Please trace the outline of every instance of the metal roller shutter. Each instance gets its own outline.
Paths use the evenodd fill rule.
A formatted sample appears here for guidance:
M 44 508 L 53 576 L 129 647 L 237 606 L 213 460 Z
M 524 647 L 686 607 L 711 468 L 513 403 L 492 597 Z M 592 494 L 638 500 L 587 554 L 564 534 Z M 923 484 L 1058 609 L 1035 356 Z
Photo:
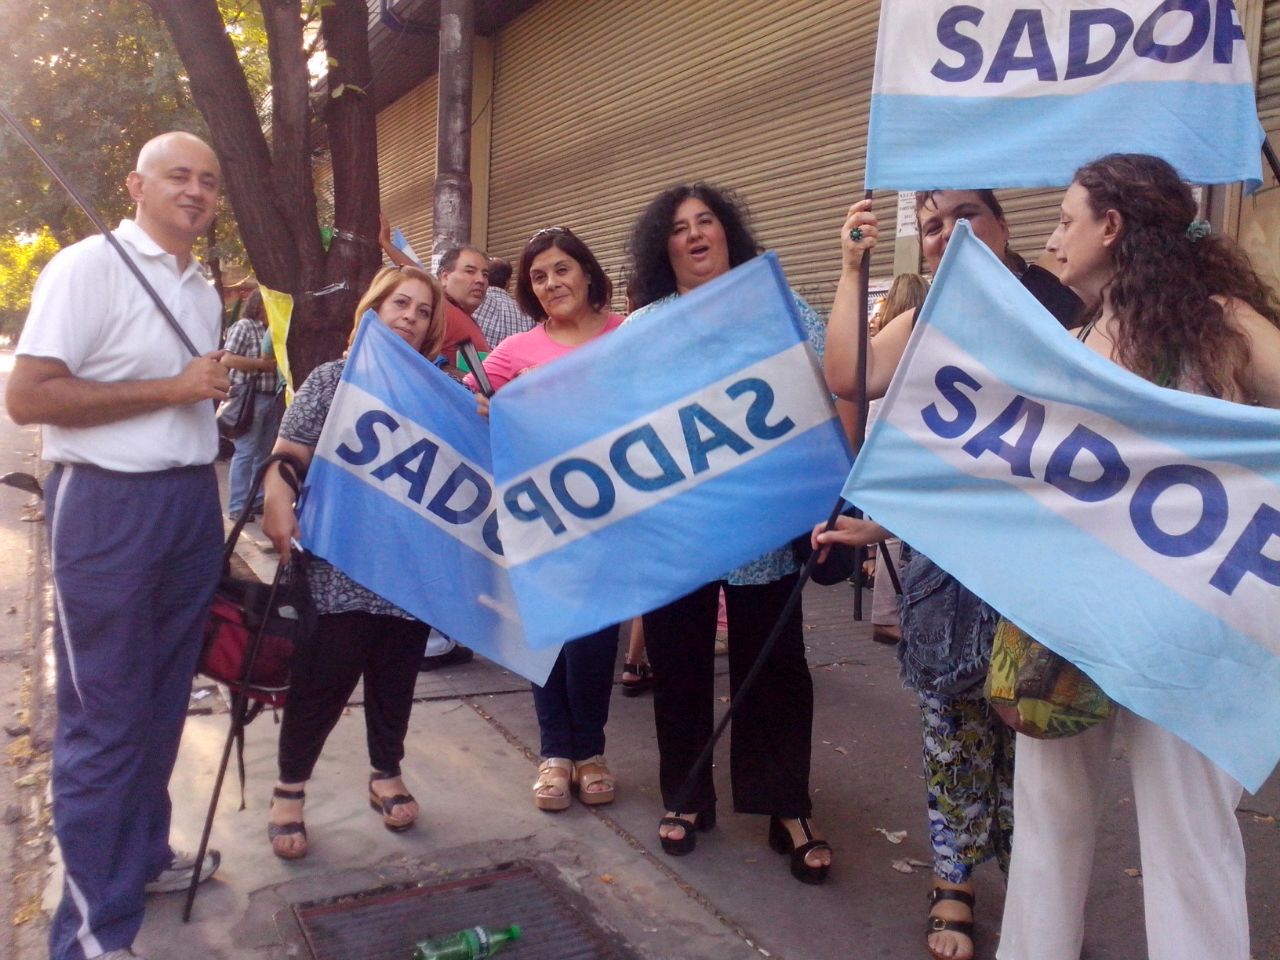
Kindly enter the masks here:
M 380 194 L 382 210 L 392 224 L 402 231 L 419 256 L 429 258 L 432 247 L 432 202 L 436 152 L 437 78 L 433 76 L 377 114 L 377 129 Z
M 546 0 L 511 24 L 497 37 L 487 244 L 493 253 L 513 257 L 534 230 L 553 223 L 574 227 L 589 243 L 619 287 L 625 268 L 624 242 L 636 215 L 659 190 L 675 182 L 700 179 L 732 187 L 748 202 L 759 240 L 779 253 L 790 283 L 820 309 L 829 305 L 838 271 L 838 230 L 847 204 L 861 197 L 867 120 L 879 3 L 862 0 L 819 0 L 802 4 L 769 0 L 686 2 L 682 0 L 616 0 L 610 3 Z M 891 272 L 893 245 L 887 242 L 875 253 L 873 276 Z M 875 205 L 883 223 L 894 223 L 896 197 L 884 192 Z
M 1261 42 L 1258 63 L 1257 97 L 1259 117 L 1265 130 L 1274 143 L 1280 133 L 1280 2 L 1269 0 L 1264 5 Z

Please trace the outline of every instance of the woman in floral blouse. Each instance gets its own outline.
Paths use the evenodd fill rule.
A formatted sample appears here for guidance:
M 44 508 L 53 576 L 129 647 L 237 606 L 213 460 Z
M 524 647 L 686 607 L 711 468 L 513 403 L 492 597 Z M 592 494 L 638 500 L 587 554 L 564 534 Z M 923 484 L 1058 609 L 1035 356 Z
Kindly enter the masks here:
M 294 669 L 289 697 L 284 708 L 278 749 L 279 781 L 274 790 L 267 828 L 273 852 L 283 859 L 301 859 L 309 849 L 303 818 L 304 789 L 328 735 L 336 724 L 357 682 L 363 678 L 365 715 L 371 769 L 368 785 L 368 799 L 388 830 L 400 832 L 413 826 L 419 807 L 401 779 L 400 767 L 416 679 L 430 627 L 363 587 L 320 558 L 311 557 L 307 566 L 308 581 L 319 617 L 309 657 Z M 378 273 L 356 309 L 357 324 L 368 310 L 418 352 L 430 357 L 438 353 L 446 331 L 443 295 L 438 281 L 417 267 L 389 267 Z M 310 463 L 345 365 L 344 358 L 318 366 L 306 379 L 284 417 L 274 452 L 291 454 L 305 465 Z M 292 493 L 275 466 L 267 473 L 263 529 L 282 557 L 289 557 L 291 542 L 301 536 Z

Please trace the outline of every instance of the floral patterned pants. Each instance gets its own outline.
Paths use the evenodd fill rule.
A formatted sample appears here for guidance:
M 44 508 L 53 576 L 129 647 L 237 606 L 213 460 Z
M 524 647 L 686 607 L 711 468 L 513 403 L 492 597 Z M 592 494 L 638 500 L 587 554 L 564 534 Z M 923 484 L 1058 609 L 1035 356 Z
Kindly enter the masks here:
M 935 874 L 945 881 L 958 884 L 967 882 L 974 866 L 994 857 L 1004 873 L 1008 871 L 1013 825 L 1014 732 L 1001 722 L 980 693 L 952 697 L 935 694 L 921 694 L 924 764 Z

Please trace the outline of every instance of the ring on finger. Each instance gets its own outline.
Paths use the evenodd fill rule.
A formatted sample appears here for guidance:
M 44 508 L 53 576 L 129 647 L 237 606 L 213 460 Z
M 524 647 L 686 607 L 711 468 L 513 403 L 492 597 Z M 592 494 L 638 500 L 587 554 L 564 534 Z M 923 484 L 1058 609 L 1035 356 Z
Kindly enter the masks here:
M 854 242 L 859 242 L 864 239 L 864 235 L 862 229 L 856 226 L 849 231 L 849 239 Z

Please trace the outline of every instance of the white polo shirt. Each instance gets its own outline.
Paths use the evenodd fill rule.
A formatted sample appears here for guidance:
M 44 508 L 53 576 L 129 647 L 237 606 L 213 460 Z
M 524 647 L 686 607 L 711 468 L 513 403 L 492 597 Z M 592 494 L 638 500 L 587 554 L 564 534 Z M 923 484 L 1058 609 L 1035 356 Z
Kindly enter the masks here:
M 17 355 L 61 360 L 77 378 L 105 382 L 158 379 L 178 375 L 192 358 L 144 289 L 104 238 L 96 235 L 60 251 L 43 270 L 33 290 L 31 307 L 16 350 Z M 60 463 L 86 463 L 121 472 L 144 472 L 213 462 L 219 445 L 211 400 L 179 407 L 170 407 L 100 426 L 75 428 L 43 425 L 43 457 Z M 180 274 L 176 257 L 163 251 L 133 220 L 123 220 L 114 233 L 202 354 L 218 348 L 222 303 L 192 258 Z

